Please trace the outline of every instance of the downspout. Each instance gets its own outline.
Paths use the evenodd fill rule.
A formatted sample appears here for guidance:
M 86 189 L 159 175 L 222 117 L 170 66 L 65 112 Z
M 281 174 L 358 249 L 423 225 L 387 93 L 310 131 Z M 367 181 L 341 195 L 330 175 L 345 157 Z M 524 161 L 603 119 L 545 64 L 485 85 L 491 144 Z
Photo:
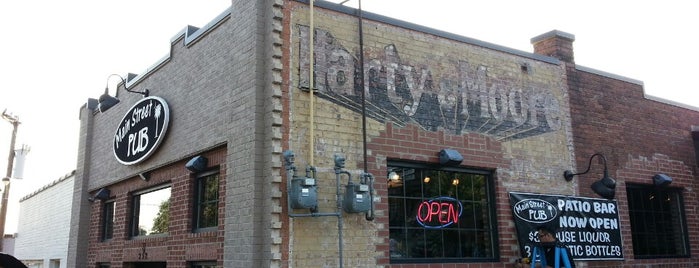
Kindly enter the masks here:
M 309 97 L 310 101 L 309 106 L 309 134 L 310 138 L 309 143 L 309 165 L 314 167 L 314 92 L 315 88 L 314 73 L 314 31 L 315 33 L 314 24 L 314 0 L 309 0 L 310 9 L 309 44 L 309 63 L 310 61 L 309 70 Z
M 363 34 L 363 15 L 362 11 L 361 0 L 359 0 L 358 9 L 358 14 L 359 22 L 358 20 L 359 44 L 359 54 L 361 83 L 362 91 L 361 89 L 362 111 L 362 124 L 363 146 L 363 160 L 364 172 L 362 180 L 365 184 L 369 178 L 371 187 L 369 193 L 372 204 L 369 211 L 365 215 L 365 220 L 374 221 L 374 206 L 373 204 L 374 200 L 373 177 L 368 171 L 367 135 L 366 116 L 366 107 L 365 90 L 366 92 L 364 77 Z

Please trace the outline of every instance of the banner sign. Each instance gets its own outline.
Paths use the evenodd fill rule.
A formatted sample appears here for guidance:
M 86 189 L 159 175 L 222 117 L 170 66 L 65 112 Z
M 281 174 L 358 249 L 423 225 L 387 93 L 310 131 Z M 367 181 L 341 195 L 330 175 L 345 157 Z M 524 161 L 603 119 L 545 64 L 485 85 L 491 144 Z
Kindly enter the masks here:
M 622 243 L 618 208 L 616 200 L 566 196 L 510 192 L 509 196 L 518 237 L 519 245 L 524 257 L 530 257 L 534 246 L 539 242 L 536 232 L 537 227 L 544 226 L 555 232 L 558 241 L 568 247 L 574 260 L 623 260 Z

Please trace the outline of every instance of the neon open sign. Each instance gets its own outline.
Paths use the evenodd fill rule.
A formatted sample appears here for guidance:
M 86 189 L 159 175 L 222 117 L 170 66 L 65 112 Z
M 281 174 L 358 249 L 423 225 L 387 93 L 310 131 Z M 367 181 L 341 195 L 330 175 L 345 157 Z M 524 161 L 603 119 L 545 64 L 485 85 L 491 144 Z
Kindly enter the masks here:
M 433 199 L 421 202 L 418 208 L 416 215 L 417 222 L 425 228 L 436 229 L 447 227 L 458 222 L 463 210 L 463 207 L 459 200 L 449 197 L 438 197 Z

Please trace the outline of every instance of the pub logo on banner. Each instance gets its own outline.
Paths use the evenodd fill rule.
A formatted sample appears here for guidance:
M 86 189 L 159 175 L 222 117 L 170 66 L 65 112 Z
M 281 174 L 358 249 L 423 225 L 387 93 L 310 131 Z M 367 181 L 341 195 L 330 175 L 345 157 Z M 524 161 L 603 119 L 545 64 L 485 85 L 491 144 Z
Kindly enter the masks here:
M 538 199 L 526 199 L 518 201 L 514 206 L 513 209 L 514 214 L 520 219 L 532 223 L 544 223 L 548 222 L 552 220 L 557 216 L 558 212 L 554 205 L 544 200 Z
M 113 151 L 116 158 L 119 162 L 125 165 L 131 165 L 139 163 L 148 158 L 157 148 L 163 140 L 167 131 L 170 118 L 170 113 L 169 108 L 165 100 L 159 97 L 151 96 L 142 99 L 131 107 L 120 122 L 115 133 L 113 141 Z

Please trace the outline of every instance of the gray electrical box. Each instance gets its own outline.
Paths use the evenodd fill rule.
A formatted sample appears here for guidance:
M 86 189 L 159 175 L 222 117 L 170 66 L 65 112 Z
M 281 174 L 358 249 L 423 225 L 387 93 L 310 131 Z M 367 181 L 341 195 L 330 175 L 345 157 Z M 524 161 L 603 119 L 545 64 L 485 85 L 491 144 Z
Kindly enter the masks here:
M 291 180 L 291 191 L 289 194 L 289 200 L 290 204 L 293 209 L 313 209 L 317 208 L 317 189 L 314 178 L 302 177 L 296 177 Z
M 369 193 L 370 189 L 369 185 L 365 184 L 355 184 L 351 182 L 346 186 L 343 202 L 343 207 L 346 213 L 360 213 L 369 211 L 372 201 Z

